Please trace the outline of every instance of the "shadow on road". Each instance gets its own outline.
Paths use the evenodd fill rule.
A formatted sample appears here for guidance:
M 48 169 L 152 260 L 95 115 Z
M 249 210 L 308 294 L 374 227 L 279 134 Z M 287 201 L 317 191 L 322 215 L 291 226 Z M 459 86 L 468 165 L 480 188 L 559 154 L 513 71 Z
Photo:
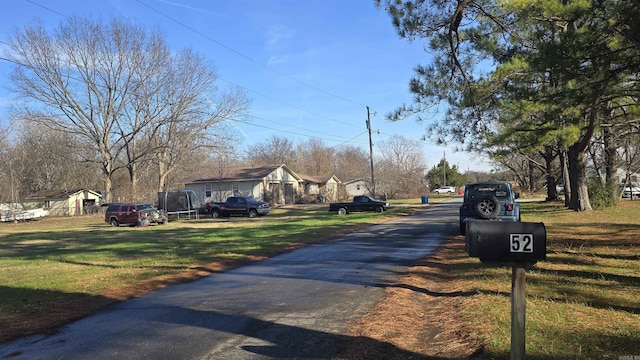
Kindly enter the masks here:
M 376 359 L 376 351 L 386 355 L 394 354 L 393 359 L 410 359 L 443 360 L 448 358 L 434 357 L 426 357 L 420 354 L 398 348 L 392 344 L 365 337 L 355 337 L 313 330 L 293 325 L 266 321 L 245 315 L 230 315 L 217 312 L 181 308 L 175 310 L 176 318 L 182 320 L 176 323 L 181 325 L 196 326 L 212 330 L 225 332 L 252 338 L 248 342 L 253 341 L 257 344 L 242 345 L 239 349 L 255 354 L 272 358 L 283 359 L 330 359 L 336 353 L 336 349 L 344 349 L 351 341 L 357 341 L 361 344 L 367 344 L 368 354 L 359 353 L 354 357 Z M 216 353 L 207 355 L 211 358 L 216 358 Z M 347 352 L 345 359 L 352 358 Z M 221 349 L 228 354 L 229 349 Z

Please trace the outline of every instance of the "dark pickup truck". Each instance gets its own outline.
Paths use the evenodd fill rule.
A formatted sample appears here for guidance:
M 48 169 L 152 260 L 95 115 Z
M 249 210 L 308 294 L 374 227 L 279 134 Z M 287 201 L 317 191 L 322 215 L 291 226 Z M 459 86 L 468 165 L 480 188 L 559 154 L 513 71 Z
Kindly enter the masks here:
M 215 218 L 222 217 L 228 217 L 233 215 L 255 217 L 269 214 L 270 209 L 270 205 L 268 202 L 256 201 L 253 197 L 234 196 L 227 198 L 225 202 L 209 202 L 205 204 L 205 206 L 210 215 Z
M 338 213 L 338 214 L 342 215 L 353 212 L 373 211 L 378 212 L 383 212 L 389 207 L 389 203 L 383 201 L 379 201 L 374 199 L 369 196 L 355 196 L 352 202 L 331 203 L 329 206 L 329 211 Z

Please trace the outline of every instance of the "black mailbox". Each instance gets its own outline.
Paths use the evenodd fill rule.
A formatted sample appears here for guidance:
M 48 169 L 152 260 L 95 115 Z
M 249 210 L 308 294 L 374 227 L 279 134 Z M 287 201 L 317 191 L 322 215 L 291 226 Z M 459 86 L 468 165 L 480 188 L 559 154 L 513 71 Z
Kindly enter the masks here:
M 546 259 L 546 230 L 543 223 L 520 222 L 492 221 L 481 220 L 467 220 L 465 251 L 472 257 L 476 257 L 482 260 L 497 261 L 534 261 Z

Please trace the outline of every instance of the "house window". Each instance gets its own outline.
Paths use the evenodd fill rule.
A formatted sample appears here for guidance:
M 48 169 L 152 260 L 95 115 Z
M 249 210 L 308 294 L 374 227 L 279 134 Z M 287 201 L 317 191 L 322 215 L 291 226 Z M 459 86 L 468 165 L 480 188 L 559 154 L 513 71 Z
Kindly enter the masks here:
M 45 200 L 44 203 L 44 208 L 48 209 L 49 207 L 50 209 L 50 202 L 49 200 Z
M 361 190 L 360 185 L 357 185 L 356 188 L 359 192 Z
M 212 196 L 212 185 L 210 184 L 205 184 L 205 197 L 207 198 Z

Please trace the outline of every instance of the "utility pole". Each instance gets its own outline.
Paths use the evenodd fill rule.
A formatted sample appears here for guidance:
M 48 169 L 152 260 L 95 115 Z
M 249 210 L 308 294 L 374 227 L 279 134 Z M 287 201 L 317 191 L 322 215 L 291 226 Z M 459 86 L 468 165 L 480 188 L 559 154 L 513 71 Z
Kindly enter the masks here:
M 370 110 L 368 106 L 366 106 L 367 112 L 367 117 L 366 124 L 368 131 L 369 136 L 370 158 L 371 175 L 372 189 L 372 197 L 375 198 L 375 186 L 374 169 L 372 151 L 372 137 L 371 133 L 370 116 Z
M 443 151 L 443 186 L 446 186 L 446 153 L 447 152 Z

